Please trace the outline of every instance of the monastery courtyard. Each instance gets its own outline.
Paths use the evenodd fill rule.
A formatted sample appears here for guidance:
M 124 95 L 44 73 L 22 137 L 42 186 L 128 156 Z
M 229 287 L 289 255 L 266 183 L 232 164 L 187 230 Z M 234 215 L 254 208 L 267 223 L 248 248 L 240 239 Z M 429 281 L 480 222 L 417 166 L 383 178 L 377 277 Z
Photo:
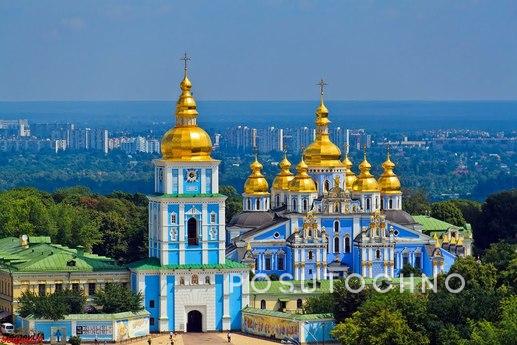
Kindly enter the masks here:
M 200 345 L 204 344 L 217 345 L 228 344 L 226 337 L 226 333 L 213 333 L 191 333 L 177 334 L 175 337 L 175 341 L 174 345 Z M 236 333 L 232 333 L 232 340 L 230 344 L 237 345 L 266 345 L 279 344 L 279 342 L 275 342 L 253 337 L 251 337 Z M 170 345 L 169 335 L 152 336 L 152 345 Z M 130 345 L 148 345 L 147 339 L 136 341 L 129 341 L 124 344 Z

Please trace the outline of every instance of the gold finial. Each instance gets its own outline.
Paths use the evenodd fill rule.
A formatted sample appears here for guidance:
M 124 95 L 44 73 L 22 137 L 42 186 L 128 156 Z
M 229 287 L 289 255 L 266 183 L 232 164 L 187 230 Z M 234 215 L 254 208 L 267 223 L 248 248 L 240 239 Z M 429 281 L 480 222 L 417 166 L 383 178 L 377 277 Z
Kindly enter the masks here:
M 252 247 L 251 246 L 251 242 L 247 242 L 247 246 L 246 249 L 247 251 L 251 251 Z
M 387 158 L 389 161 L 390 157 L 390 144 L 388 141 L 387 146 Z
M 349 151 L 349 145 L 346 141 L 344 144 L 345 154 L 345 156 L 348 157 Z
M 327 84 L 328 85 L 323 79 L 320 79 L 319 83 L 315 84 L 319 86 L 320 86 L 320 97 L 323 98 L 324 92 L 324 88 Z
M 187 52 L 185 52 L 184 55 L 180 60 L 184 61 L 184 75 L 186 78 L 187 74 L 188 66 L 188 61 L 192 60 L 191 59 L 187 54 Z
M 363 144 L 363 150 L 364 156 L 364 160 L 367 160 L 367 144 Z

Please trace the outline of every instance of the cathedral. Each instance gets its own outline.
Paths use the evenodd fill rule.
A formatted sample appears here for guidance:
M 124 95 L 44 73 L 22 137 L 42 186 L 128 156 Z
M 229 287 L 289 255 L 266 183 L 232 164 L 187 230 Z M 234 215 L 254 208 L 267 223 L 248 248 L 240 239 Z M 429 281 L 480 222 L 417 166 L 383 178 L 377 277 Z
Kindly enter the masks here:
M 455 260 L 456 256 L 465 254 L 463 238 L 458 238 L 454 246 L 441 247 L 441 239 L 423 234 L 421 225 L 402 209 L 401 183 L 394 171 L 395 165 L 390 156 L 389 149 L 382 165 L 383 173 L 379 178 L 373 177 L 365 148 L 358 175 L 353 172 L 353 164 L 346 153 L 342 155 L 341 150 L 329 137 L 329 112 L 323 100 L 324 81 L 320 81 L 321 99 L 315 113 L 316 134 L 314 140 L 305 150 L 293 173 L 287 155 L 278 164 L 278 174 L 274 177 L 271 188 L 262 172 L 262 166 L 257 157 L 250 165 L 251 172 L 244 185 L 243 202 L 243 212 L 234 216 L 227 227 L 227 258 L 247 264 L 257 273 L 273 275 L 295 280 L 339 278 L 354 273 L 370 279 L 381 275 L 392 278 L 398 277 L 402 268 L 408 264 L 429 276 L 448 270 Z
M 149 195 L 148 258 L 129 265 L 132 290 L 142 293 L 145 308 L 150 314 L 150 332 L 241 330 L 242 309 L 250 304 L 250 272 L 259 273 L 297 280 L 321 280 L 356 273 L 369 278 L 378 276 L 397 277 L 403 266 L 410 265 L 430 276 L 449 269 L 458 254 L 464 253 L 461 238 L 441 246 L 441 240 L 423 234 L 419 224 L 402 209 L 402 196 L 400 182 L 394 171 L 395 165 L 387 152 L 383 173 L 377 180 L 371 173 L 366 151 L 357 176 L 352 172 L 353 165 L 346 153 L 343 158 L 340 149 L 329 138 L 329 112 L 323 101 L 323 82 L 320 103 L 316 110 L 316 135 L 313 143 L 305 149 L 294 174 L 286 154 L 278 166 L 279 170 L 270 188 L 257 156 L 250 166 L 251 172 L 244 185 L 242 212 L 234 216 L 229 224 L 225 223 L 225 196 L 219 193 L 219 161 L 211 157 L 212 143 L 209 135 L 197 125 L 198 112 L 187 70 L 187 59 L 185 55 L 185 68 L 175 112 L 175 126 L 164 134 L 161 145 L 161 158 L 154 160 L 154 193 Z

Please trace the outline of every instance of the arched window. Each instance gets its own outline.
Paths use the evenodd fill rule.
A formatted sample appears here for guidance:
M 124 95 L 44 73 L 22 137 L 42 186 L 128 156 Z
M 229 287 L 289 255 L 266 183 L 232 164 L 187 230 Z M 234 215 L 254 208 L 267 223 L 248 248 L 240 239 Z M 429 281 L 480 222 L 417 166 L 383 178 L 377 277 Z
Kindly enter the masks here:
M 308 208 L 308 202 L 305 198 L 303 201 L 303 211 L 306 212 Z
M 180 277 L 179 285 L 180 284 L 181 285 L 185 285 L 185 282 L 184 277 Z
M 370 210 L 370 198 L 366 198 L 366 210 Z
M 312 237 L 312 230 L 309 230 L 308 233 L 308 237 Z
M 384 199 L 381 199 L 381 209 L 385 209 L 384 206 Z
M 188 244 L 191 245 L 198 245 L 197 226 L 197 220 L 194 218 L 190 218 L 187 223 L 188 235 Z
M 314 252 L 310 251 L 308 253 L 308 260 L 312 260 L 313 258 L 313 253 Z
M 347 235 L 344 239 L 344 249 L 345 253 L 350 253 L 351 251 L 350 241 L 350 237 L 348 236 Z
M 327 180 L 325 180 L 324 185 L 324 190 L 328 192 L 330 189 L 330 182 Z
M 197 285 L 199 284 L 199 280 L 198 275 L 194 274 L 193 276 L 192 274 L 191 280 L 191 284 L 193 285 Z
M 256 210 L 260 210 L 260 199 L 257 199 L 256 202 Z
M 334 223 L 334 232 L 339 232 L 339 221 L 336 220 Z
M 334 253 L 338 253 L 340 252 L 340 248 L 338 247 L 340 247 L 339 243 L 340 244 L 339 238 L 337 235 L 334 239 Z
M 260 304 L 260 308 L 262 309 L 266 309 L 266 302 L 265 300 L 261 300 Z
M 210 276 L 205 276 L 205 284 L 211 284 Z
M 374 197 L 375 203 L 375 209 L 378 209 L 378 205 L 379 207 L 378 202 L 379 201 L 377 197 L 375 199 Z
M 318 184 L 315 180 L 315 185 L 317 192 L 318 190 Z
M 280 195 L 277 194 L 275 197 L 275 202 L 277 207 L 280 206 Z
M 297 207 L 296 199 L 293 199 L 292 202 L 292 207 L 293 211 L 296 211 Z
M 380 259 L 381 257 L 381 252 L 378 248 L 376 251 L 376 255 L 375 253 L 376 257 L 376 259 Z
M 389 199 L 389 209 L 391 210 L 393 207 L 393 200 L 391 199 Z
M 297 309 L 302 309 L 303 305 L 303 303 L 302 299 L 297 299 Z
M 337 201 L 334 205 L 334 211 L 335 213 L 339 213 L 340 211 L 339 204 Z
M 247 199 L 247 209 L 250 210 L 251 210 L 251 200 L 249 199 Z
M 170 223 L 172 224 L 176 224 L 177 222 L 177 217 L 176 213 L 171 213 L 170 216 Z

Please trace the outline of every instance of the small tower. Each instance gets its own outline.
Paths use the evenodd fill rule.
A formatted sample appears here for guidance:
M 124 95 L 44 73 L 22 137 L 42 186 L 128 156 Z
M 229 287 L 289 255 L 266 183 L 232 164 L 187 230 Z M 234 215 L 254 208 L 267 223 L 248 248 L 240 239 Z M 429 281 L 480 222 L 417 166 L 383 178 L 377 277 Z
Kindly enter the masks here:
M 353 185 L 352 189 L 353 195 L 360 198 L 361 202 L 361 206 L 364 212 L 372 212 L 380 209 L 380 189 L 377 181 L 374 176 L 370 173 L 371 165 L 367 159 L 366 149 L 366 145 L 364 145 L 364 157 L 363 161 L 359 165 L 360 173 Z
M 280 161 L 278 165 L 280 169 L 279 173 L 276 176 L 273 181 L 271 192 L 271 203 L 273 208 L 280 207 L 287 203 L 287 193 L 289 189 L 289 184 L 294 178 L 294 174 L 290 171 L 291 163 L 287 158 L 287 154 L 284 152 L 284 158 Z
M 317 198 L 317 190 L 315 182 L 308 173 L 308 167 L 302 156 L 300 163 L 296 167 L 297 171 L 296 175 L 289 184 L 287 211 L 301 213 L 310 211 L 314 199 Z
M 262 172 L 263 165 L 259 162 L 256 153 L 255 156 L 255 160 L 250 165 L 251 173 L 248 177 L 244 185 L 243 202 L 243 211 L 268 211 L 270 207 L 269 203 L 270 201 L 269 185 Z
M 351 169 L 353 166 L 353 164 L 349 158 L 348 148 L 348 144 L 345 144 L 345 157 L 342 162 L 343 165 L 345 169 L 345 186 L 347 190 L 351 191 L 353 187 L 354 182 L 357 180 L 357 177 Z
M 381 191 L 381 199 L 382 209 L 387 210 L 402 210 L 402 200 L 401 184 L 399 179 L 393 171 L 395 164 L 391 161 L 390 156 L 390 150 L 388 145 L 387 150 L 387 156 L 385 161 L 382 165 L 384 171 L 378 181 L 379 186 Z

